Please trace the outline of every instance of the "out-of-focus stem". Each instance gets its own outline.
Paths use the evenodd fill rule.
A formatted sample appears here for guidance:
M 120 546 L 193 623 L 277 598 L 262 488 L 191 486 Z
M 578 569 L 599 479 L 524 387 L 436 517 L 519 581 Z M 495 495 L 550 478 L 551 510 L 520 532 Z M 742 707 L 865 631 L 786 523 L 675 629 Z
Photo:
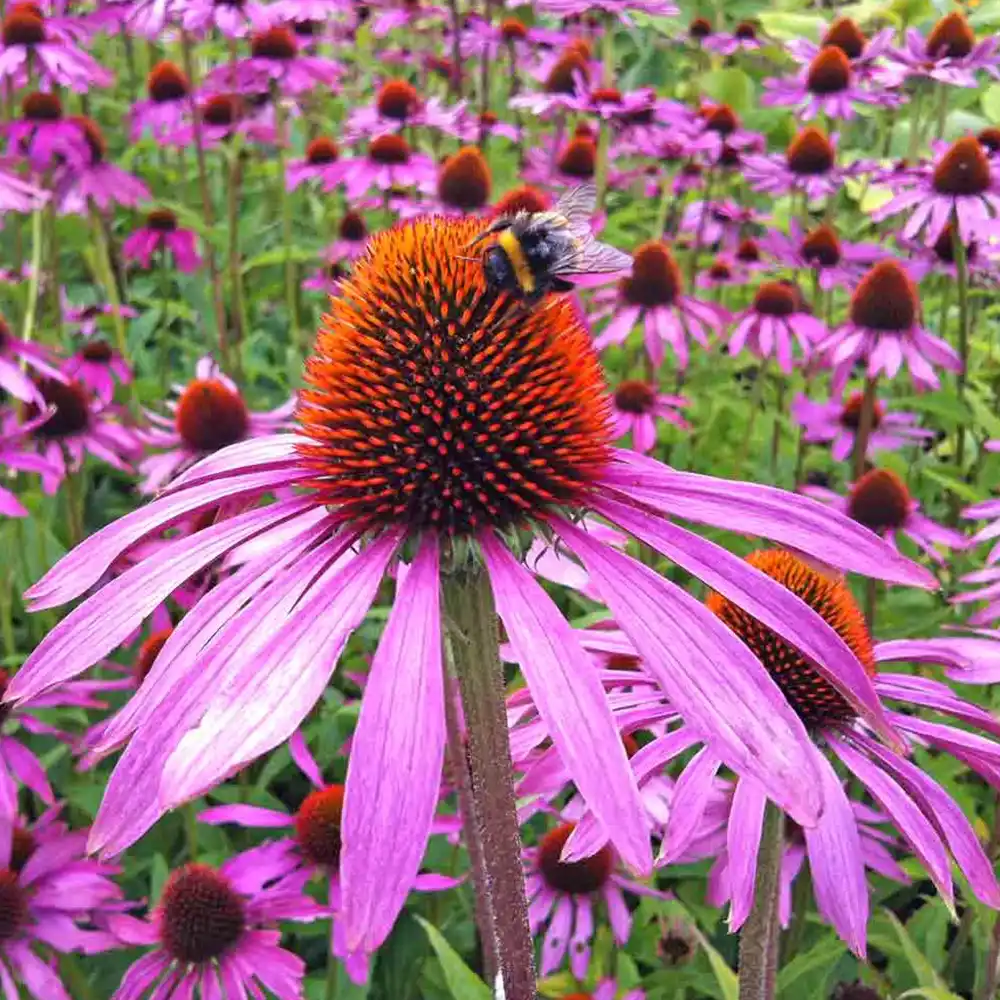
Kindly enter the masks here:
M 483 570 L 475 569 L 447 577 L 443 585 L 451 663 L 458 679 L 468 738 L 468 758 L 474 812 L 483 852 L 488 903 L 496 938 L 497 953 L 507 1000 L 536 1000 L 536 988 L 533 953 L 521 857 L 521 845 L 513 783 L 502 668 L 498 654 L 498 625 L 489 578 Z
M 603 206 L 608 184 L 610 133 L 607 121 L 601 116 L 599 123 L 595 172 L 595 182 L 597 190 L 597 206 L 599 210 Z M 602 37 L 603 84 L 610 88 L 614 82 L 614 17 L 609 15 Z
M 279 200 L 284 254 L 284 269 L 286 298 L 292 342 L 298 344 L 300 337 L 300 329 L 298 307 L 298 289 L 295 262 L 293 258 L 293 225 L 291 200 L 286 187 L 286 169 L 288 138 L 288 125 L 287 116 L 279 94 L 276 90 L 271 97 L 274 106 L 277 149 L 277 196 Z
M 957 376 L 957 385 L 959 398 L 964 406 L 969 356 L 969 320 L 970 316 L 968 288 L 969 280 L 967 251 L 965 243 L 961 235 L 958 216 L 953 213 L 952 225 L 953 251 L 957 275 L 958 317 L 959 326 L 958 337 L 958 351 L 962 366 Z M 964 461 L 966 429 L 964 416 L 959 426 L 956 453 L 956 463 L 960 476 Z
M 688 266 L 688 285 L 693 288 L 698 274 L 699 258 L 704 241 L 704 237 L 708 216 L 711 211 L 712 197 L 715 174 L 713 168 L 707 167 L 705 174 L 705 196 L 693 246 L 691 250 Z
M 862 401 L 852 457 L 852 473 L 855 483 L 863 475 L 870 436 L 875 424 L 875 418 L 877 387 L 877 377 L 867 379 Z
M 461 51 L 461 17 L 458 0 L 450 0 L 448 4 L 452 22 L 452 72 L 449 81 L 449 88 L 456 99 L 462 99 L 463 81 Z
M 774 993 L 775 970 L 774 966 L 776 957 L 774 945 L 778 922 L 778 892 L 783 849 L 784 815 L 773 803 L 768 802 L 765 812 L 756 869 L 756 878 L 753 907 L 740 935 L 739 958 L 739 1000 L 772 1000 Z
M 42 252 L 42 207 L 36 207 L 32 213 L 31 222 L 31 268 L 24 319 L 22 330 L 22 340 L 31 341 L 34 331 L 36 315 Z
M 228 264 L 233 325 L 236 348 L 235 355 L 235 364 L 237 376 L 241 379 L 241 343 L 248 329 L 246 317 L 246 306 L 243 292 L 242 271 L 239 236 L 239 211 L 242 177 L 242 161 L 240 149 L 238 145 L 229 151 L 229 182 L 227 188 Z
M 184 70 L 189 82 L 189 101 L 203 215 L 206 228 L 214 228 L 215 215 L 209 190 L 204 141 L 200 112 L 195 97 L 196 86 L 191 38 L 185 30 L 181 33 Z M 230 368 L 230 362 L 226 312 L 220 272 L 217 266 L 213 247 L 209 243 L 206 247 L 206 259 L 213 291 L 213 302 L 218 333 L 219 350 L 224 368 Z

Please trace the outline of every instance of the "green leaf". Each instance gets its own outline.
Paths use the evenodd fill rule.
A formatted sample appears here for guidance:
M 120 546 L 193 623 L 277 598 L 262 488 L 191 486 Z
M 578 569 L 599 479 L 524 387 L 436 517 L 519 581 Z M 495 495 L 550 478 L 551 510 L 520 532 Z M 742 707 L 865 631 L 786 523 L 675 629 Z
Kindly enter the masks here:
M 768 36 L 781 40 L 789 40 L 795 38 L 804 37 L 817 41 L 826 27 L 826 19 L 820 15 L 785 11 L 761 11 L 758 17 L 765 32 Z
M 984 498 L 981 492 L 957 477 L 928 467 L 922 472 L 928 479 L 949 490 L 962 499 L 970 503 L 977 503 Z
M 897 1000 L 907 1000 L 907 998 L 924 998 L 924 1000 L 963 1000 L 960 996 L 943 988 L 923 988 L 923 987 L 906 991 L 905 993 L 900 994 Z
M 244 275 L 257 268 L 284 264 L 286 257 L 286 249 L 282 247 L 277 247 L 256 255 L 246 260 L 241 268 Z M 302 263 L 316 260 L 319 252 L 298 247 L 292 247 L 288 255 L 292 261 Z
M 492 1000 L 492 990 L 467 966 L 440 932 L 431 924 L 415 914 L 414 918 L 425 931 L 429 942 L 437 957 L 449 989 L 455 1000 Z
M 1000 121 L 1000 83 L 996 83 L 986 88 L 981 97 L 981 107 L 986 118 L 992 122 L 996 122 Z
M 745 114 L 753 107 L 755 92 L 755 85 L 747 73 L 737 67 L 728 67 L 707 73 L 701 79 L 701 89 L 716 101 L 729 105 L 740 114 Z
M 824 969 L 832 972 L 835 964 L 840 957 L 847 953 L 847 949 L 836 934 L 830 933 L 813 945 L 808 952 L 796 955 L 780 972 L 777 979 L 778 996 L 798 997 L 802 995 L 802 980 L 817 970 Z
M 929 987 L 947 994 L 946 986 L 927 958 L 911 938 L 906 928 L 890 910 L 884 909 L 882 913 L 883 918 L 887 921 L 897 936 L 903 955 L 908 963 L 921 987 Z

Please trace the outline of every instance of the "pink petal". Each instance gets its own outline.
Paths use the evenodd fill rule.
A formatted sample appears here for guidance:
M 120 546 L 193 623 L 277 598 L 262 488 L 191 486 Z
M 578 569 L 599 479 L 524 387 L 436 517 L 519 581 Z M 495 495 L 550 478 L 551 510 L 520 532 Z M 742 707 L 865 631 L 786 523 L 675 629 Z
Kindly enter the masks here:
M 727 833 L 727 854 L 729 861 L 729 873 L 731 906 L 728 922 L 731 933 L 739 930 L 745 922 L 753 905 L 758 859 L 764 814 L 767 798 L 761 785 L 752 779 L 741 778 L 737 783 L 733 798 Z

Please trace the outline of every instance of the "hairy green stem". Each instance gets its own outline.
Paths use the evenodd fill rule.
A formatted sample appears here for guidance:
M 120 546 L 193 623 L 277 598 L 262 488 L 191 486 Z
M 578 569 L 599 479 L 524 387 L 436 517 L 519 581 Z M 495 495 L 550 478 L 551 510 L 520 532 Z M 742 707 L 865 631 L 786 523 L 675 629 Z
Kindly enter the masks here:
M 768 801 L 765 812 L 761 840 L 757 859 L 754 901 L 750 914 L 741 932 L 739 950 L 739 1000 L 773 1000 L 776 962 L 775 941 L 778 925 L 778 894 L 784 838 L 784 815 L 778 807 Z
M 36 207 L 32 213 L 31 222 L 31 268 L 24 319 L 22 330 L 22 339 L 30 342 L 33 336 L 36 317 L 42 250 L 42 215 L 43 209 Z
M 466 724 L 473 809 L 483 851 L 488 905 L 495 931 L 498 958 L 507 1000 L 535 1000 L 536 989 L 532 942 L 521 858 L 521 843 L 513 784 L 502 667 L 498 655 L 499 630 L 491 587 L 486 572 L 478 568 L 446 577 L 442 591 L 448 624 L 448 643 L 451 665 L 457 677 Z
M 866 457 L 870 436 L 875 424 L 875 419 L 877 396 L 877 377 L 867 379 L 859 417 L 859 422 L 855 438 L 852 459 L 852 473 L 855 483 L 864 473 Z

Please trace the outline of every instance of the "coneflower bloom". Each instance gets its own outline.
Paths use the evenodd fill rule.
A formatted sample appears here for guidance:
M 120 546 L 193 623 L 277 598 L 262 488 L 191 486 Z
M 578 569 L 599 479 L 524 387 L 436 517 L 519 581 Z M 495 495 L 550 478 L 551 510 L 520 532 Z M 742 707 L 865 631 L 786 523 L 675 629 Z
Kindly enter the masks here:
M 958 279 L 958 268 L 955 257 L 955 230 L 952 223 L 948 223 L 941 231 L 936 240 L 929 245 L 916 240 L 897 240 L 908 253 L 907 266 L 915 281 L 921 281 L 931 274 L 948 275 L 953 281 Z M 965 264 L 970 283 L 989 282 L 996 277 L 1000 269 L 996 248 L 989 242 L 978 239 L 973 239 L 965 242 Z
M 177 131 L 190 109 L 190 82 L 182 69 L 171 61 L 163 60 L 152 66 L 147 79 L 147 99 L 133 103 L 131 111 L 131 138 L 136 141 L 148 130 L 158 139 Z
M 715 32 L 705 36 L 702 42 L 704 47 L 727 57 L 732 56 L 739 52 L 755 52 L 763 48 L 763 44 L 758 35 L 758 27 L 751 21 L 742 21 L 733 28 L 732 32 Z
M 947 560 L 940 550 L 960 551 L 967 547 L 968 541 L 964 535 L 933 520 L 922 513 L 920 503 L 912 495 L 903 480 L 891 470 L 877 467 L 868 471 L 850 486 L 846 497 L 824 487 L 806 485 L 801 488 L 802 492 L 833 505 L 856 521 L 885 538 L 895 547 L 899 533 L 913 541 L 933 562 L 944 564 Z
M 42 404 L 52 411 L 48 419 L 36 425 L 33 417 L 39 414 L 39 404 L 27 403 L 26 414 L 33 427 L 31 438 L 37 452 L 44 457 L 52 471 L 41 476 L 45 493 L 54 494 L 67 474 L 80 468 L 87 453 L 121 471 L 131 471 L 131 463 L 141 449 L 136 432 L 120 423 L 121 414 L 116 408 L 105 404 L 79 381 L 61 375 L 57 378 L 41 377 L 35 379 L 35 385 L 42 398 Z
M 146 412 L 152 428 L 140 432 L 143 442 L 158 452 L 144 459 L 139 472 L 145 477 L 140 487 L 143 492 L 155 493 L 180 472 L 198 460 L 239 441 L 273 434 L 288 427 L 295 405 L 294 398 L 273 410 L 262 413 L 251 411 L 235 383 L 223 373 L 211 358 L 205 357 L 197 362 L 194 379 L 184 385 L 174 385 L 177 398 L 166 403 L 167 415 Z
M 329 265 L 343 261 L 353 261 L 363 252 L 368 243 L 369 233 L 364 217 L 361 212 L 353 209 L 348 209 L 343 215 L 337 226 L 337 232 L 338 238 L 323 250 L 323 257 Z
M 214 825 L 233 823 L 245 827 L 290 831 L 286 838 L 272 843 L 273 851 L 266 860 L 260 860 L 262 881 L 281 878 L 291 871 L 307 871 L 311 877 L 318 874 L 329 881 L 329 904 L 335 918 L 340 905 L 341 893 L 339 871 L 342 843 L 343 784 L 327 783 L 300 730 L 288 742 L 292 759 L 313 789 L 293 813 L 247 804 L 220 805 L 202 811 L 198 818 L 201 822 Z M 335 922 L 331 945 L 334 954 L 343 961 L 350 976 L 356 983 L 367 980 L 369 956 L 361 952 L 347 954 L 341 926 Z M 415 876 L 412 888 L 418 891 L 438 891 L 455 887 L 459 880 L 434 873 L 422 873 Z M 441 833 L 452 827 L 441 825 Z
M 540 91 L 518 95 L 509 99 L 508 104 L 509 108 L 527 110 L 533 115 L 544 119 L 553 112 L 575 109 L 578 96 L 586 89 L 592 72 L 589 50 L 570 44 L 564 49 L 552 63 L 544 63 L 539 67 L 542 86 Z
M 682 396 L 659 393 L 655 386 L 643 381 L 628 380 L 620 383 L 612 394 L 613 435 L 617 440 L 631 433 L 633 449 L 642 453 L 648 453 L 656 443 L 658 420 L 665 420 L 684 430 L 690 430 L 690 425 L 677 410 L 689 405 L 689 401 Z
M 806 231 L 795 218 L 789 221 L 788 234 L 771 227 L 759 240 L 759 247 L 780 266 L 788 269 L 812 271 L 817 275 L 820 287 L 826 291 L 839 286 L 853 288 L 864 271 L 884 254 L 884 250 L 876 244 L 845 241 L 832 226 L 824 223 Z
M 749 131 L 743 128 L 739 117 L 733 108 L 726 104 L 707 104 L 700 107 L 691 122 L 692 133 L 682 141 L 686 156 L 693 152 L 706 153 L 713 162 L 718 161 L 725 149 L 746 150 L 758 150 L 764 146 L 764 140 L 761 134 Z
M 251 56 L 236 63 L 220 65 L 205 77 L 204 84 L 209 89 L 232 88 L 247 94 L 267 92 L 274 83 L 284 96 L 297 96 L 321 86 L 331 88 L 337 85 L 342 75 L 342 66 L 334 60 L 324 57 L 301 54 L 296 34 L 287 26 L 279 25 L 266 28 L 253 34 L 250 45 Z
M 551 196 L 544 191 L 529 185 L 523 185 L 507 192 L 498 199 L 492 207 L 492 215 L 498 217 L 504 215 L 512 215 L 521 211 L 531 213 L 535 213 L 547 211 L 551 208 L 553 202 Z
M 331 178 L 329 168 L 339 160 L 340 152 L 338 145 L 333 139 L 325 136 L 318 136 L 307 143 L 304 158 L 291 160 L 286 166 L 286 183 L 289 190 L 294 190 L 304 183 L 319 179 L 334 185 L 337 181 L 336 175 Z
M 42 172 L 62 163 L 68 162 L 73 165 L 87 162 L 89 158 L 89 148 L 78 121 L 64 118 L 61 100 L 56 93 L 32 92 L 24 97 L 21 105 L 22 117 L 5 125 L 5 131 L 10 141 L 12 153 L 26 156 L 34 172 Z
M 924 745 L 953 756 L 995 784 L 1000 744 L 987 737 L 1000 737 L 1000 726 L 989 712 L 958 697 L 950 688 L 932 679 L 877 671 L 877 664 L 894 661 L 951 662 L 958 658 L 952 640 L 920 640 L 874 643 L 846 582 L 784 550 L 763 550 L 751 554 L 747 561 L 811 606 L 856 654 L 864 668 L 858 679 L 873 689 L 894 746 L 876 738 L 850 702 L 858 690 L 831 683 L 817 671 L 823 660 L 811 661 L 758 620 L 716 593 L 709 596 L 708 606 L 744 644 L 757 653 L 810 733 L 860 781 L 927 871 L 948 907 L 953 905 L 951 858 L 958 864 L 978 900 L 1000 909 L 1000 892 L 992 866 L 974 830 L 951 795 L 906 755 L 912 746 Z M 883 870 L 871 851 L 873 813 L 853 804 L 829 762 L 821 768 L 828 807 L 817 825 L 801 830 L 819 911 L 857 955 L 864 955 L 869 902 L 865 866 Z M 728 889 L 732 899 L 730 927 L 737 930 L 750 912 L 766 795 L 753 780 L 739 776 L 727 826 Z M 715 788 L 719 767 L 717 759 L 703 747 L 677 779 L 663 857 L 668 863 L 689 848 L 701 825 L 704 805 Z M 664 763 L 698 739 L 683 728 L 671 731 L 672 740 L 658 743 Z M 925 719 L 916 713 L 924 707 L 975 728 L 976 732 Z M 646 768 L 656 763 L 652 743 L 644 749 Z M 944 643 L 940 651 L 931 649 L 936 641 Z
M 589 967 L 595 926 L 595 909 L 603 903 L 616 943 L 623 948 L 631 935 L 632 919 L 624 893 L 665 899 L 665 894 L 627 876 L 612 847 L 606 844 L 593 855 L 577 861 L 561 861 L 562 852 L 574 830 L 574 823 L 564 823 L 547 832 L 535 846 L 522 849 L 532 934 L 538 934 L 544 929 L 539 970 L 541 976 L 548 976 L 560 967 L 568 953 L 571 972 L 578 979 L 585 979 Z
M 733 317 L 734 325 L 727 342 L 730 353 L 735 356 L 746 347 L 759 358 L 766 359 L 774 355 L 782 373 L 789 374 L 793 371 L 793 345 L 797 342 L 803 359 L 808 359 L 816 346 L 827 332 L 825 324 L 811 314 L 799 289 L 793 284 L 780 281 L 768 281 L 759 286 L 749 307 Z
M 453 132 L 456 136 L 466 142 L 470 142 L 497 137 L 505 139 L 516 143 L 522 135 L 519 127 L 509 122 L 500 119 L 496 113 L 488 110 L 475 115 L 467 113 L 462 113 L 455 126 Z
M 16 87 L 23 87 L 29 81 L 29 70 L 41 82 L 50 86 L 64 86 L 77 92 L 84 92 L 94 86 L 102 87 L 109 86 L 113 80 L 113 75 L 63 35 L 51 32 L 42 13 L 33 3 L 16 3 L 7 11 L 0 28 L 0 77 L 9 81 Z
M 113 935 L 100 928 L 120 904 L 122 893 L 111 877 L 119 872 L 117 867 L 85 857 L 86 830 L 72 831 L 58 817 L 61 806 L 46 811 L 33 825 L 8 810 L 0 827 L 0 898 L 4 916 L 0 938 L 0 975 L 6 997 L 18 997 L 17 984 L 34 1000 L 69 996 L 55 965 L 54 955 L 72 953 L 94 955 L 121 947 Z
M 201 128 L 202 140 L 206 146 L 213 146 L 237 136 L 242 136 L 252 143 L 273 144 L 276 140 L 273 106 L 269 103 L 260 106 L 252 105 L 240 95 L 228 92 L 221 92 L 208 95 L 200 101 L 197 111 Z M 194 141 L 194 127 L 189 121 L 164 137 L 165 142 L 184 147 L 190 146 Z
M 63 374 L 89 388 L 103 403 L 108 404 L 113 400 L 116 384 L 128 385 L 133 379 L 132 370 L 120 353 L 102 336 L 85 341 L 62 366 Z
M 14 335 L 6 321 L 0 316 L 0 388 L 16 399 L 26 402 L 40 402 L 41 397 L 37 387 L 31 377 L 24 372 L 27 367 L 41 376 L 58 380 L 62 377 L 49 350 L 42 346 L 20 339 Z
M 251 0 L 226 0 L 222 3 L 215 0 L 185 0 L 179 14 L 180 26 L 196 35 L 202 36 L 214 30 L 229 38 L 242 38 L 254 31 L 264 30 L 272 25 L 272 13 L 268 5 L 256 3 Z
M 679 12 L 678 7 L 670 0 L 542 0 L 537 5 L 539 9 L 563 18 L 594 12 L 602 12 L 627 25 L 633 24 L 628 15 L 630 11 L 637 11 L 655 17 L 676 17 Z
M 977 72 L 984 70 L 995 71 L 998 63 L 998 42 L 993 34 L 979 42 L 964 13 L 953 11 L 940 19 L 925 38 L 919 31 L 913 28 L 908 29 L 903 46 L 892 51 L 892 57 L 899 67 L 901 80 L 910 77 L 925 77 L 947 85 L 966 87 L 977 87 Z
M 611 315 L 611 320 L 594 341 L 598 351 L 611 344 L 623 343 L 637 323 L 643 323 L 645 350 L 655 368 L 659 368 L 664 359 L 666 344 L 674 351 L 678 368 L 686 368 L 689 359 L 688 336 L 707 349 L 709 332 L 720 333 L 729 315 L 720 307 L 683 294 L 683 279 L 678 265 L 667 246 L 659 241 L 642 244 L 635 252 L 631 276 L 619 280 L 616 292 L 599 292 L 595 299 L 606 306 L 595 318 Z
M 799 393 L 793 401 L 790 412 L 793 419 L 802 428 L 803 440 L 812 443 L 830 443 L 833 460 L 844 461 L 852 455 L 860 422 L 863 396 L 862 392 L 854 392 L 841 399 L 831 399 L 825 402 L 814 401 Z M 866 456 L 871 456 L 878 452 L 897 450 L 908 445 L 920 445 L 934 437 L 934 431 L 920 427 L 917 414 L 892 410 L 888 402 L 876 399 L 867 444 Z
M 898 82 L 898 77 L 884 61 L 892 55 L 892 47 L 895 31 L 891 28 L 881 29 L 870 38 L 862 31 L 854 20 L 848 17 L 838 17 L 828 27 L 818 44 L 804 38 L 796 38 L 787 43 L 787 50 L 802 63 L 811 63 L 824 47 L 838 47 L 849 59 L 852 72 L 860 79 L 889 85 Z
M 328 167 L 324 173 L 324 190 L 331 191 L 342 184 L 348 200 L 356 200 L 373 187 L 387 193 L 399 188 L 416 188 L 423 193 L 430 193 L 436 188 L 437 168 L 432 159 L 425 154 L 414 151 L 404 137 L 393 132 L 373 138 L 368 144 L 366 156 L 342 159 Z
M 91 203 L 103 209 L 115 204 L 132 207 L 151 198 L 151 193 L 144 183 L 135 176 L 107 160 L 107 144 L 101 128 L 90 118 L 81 117 L 74 119 L 80 128 L 89 154 L 86 159 L 75 164 L 67 164 L 59 170 L 55 188 L 55 195 L 61 212 L 69 214 L 87 214 Z
M 801 191 L 811 200 L 828 197 L 841 190 L 845 179 L 853 173 L 852 169 L 837 166 L 835 137 L 828 137 L 823 130 L 810 125 L 797 133 L 788 146 L 784 154 L 768 155 L 749 153 L 743 159 L 744 174 L 754 190 L 767 194 L 778 195 Z
M 19 424 L 0 423 L 0 468 L 12 473 L 25 472 L 50 476 L 55 476 L 59 472 L 45 458 L 34 452 L 26 441 L 34 429 L 47 419 L 45 414 L 41 414 L 31 421 Z M 26 517 L 29 513 L 13 491 L 0 485 L 0 514 L 4 517 Z
M 865 362 L 868 377 L 872 378 L 882 374 L 891 380 L 906 363 L 914 383 L 919 388 L 938 388 L 939 380 L 933 367 L 938 366 L 953 371 L 961 371 L 961 359 L 945 341 L 929 333 L 921 324 L 921 306 L 917 289 L 902 263 L 890 258 L 879 262 L 863 277 L 853 293 L 847 322 L 836 329 L 818 346 L 833 366 L 833 392 L 841 393 L 856 362 Z
M 437 195 L 440 203 L 446 212 L 455 212 L 463 214 L 482 212 L 490 200 L 492 188 L 492 176 L 488 162 L 477 146 L 464 146 L 442 163 L 437 179 Z
M 597 154 L 597 143 L 588 130 L 587 134 L 576 134 L 558 150 L 554 158 L 552 151 L 534 147 L 528 150 L 526 156 L 526 166 L 521 175 L 526 181 L 557 187 L 573 187 L 592 180 L 596 174 Z
M 404 79 L 391 79 L 382 83 L 376 93 L 373 104 L 356 107 L 351 111 L 344 125 L 344 137 L 352 141 L 412 127 L 428 127 L 455 134 L 463 114 L 464 106 L 444 107 L 438 98 L 422 99 L 413 85 Z
M 372 21 L 371 29 L 374 36 L 381 38 L 398 28 L 412 26 L 428 20 L 442 20 L 446 15 L 446 10 L 435 4 L 424 3 L 420 0 L 403 0 L 399 3 L 389 3 L 377 11 Z
M 417 874 L 439 797 L 445 746 L 440 587 L 457 545 L 478 561 L 538 708 L 574 782 L 628 866 L 648 870 L 651 860 L 645 813 L 598 676 L 578 668 L 587 655 L 557 606 L 504 542 L 515 532 L 530 539 L 532 525 L 545 525 L 579 561 L 671 702 L 736 772 L 754 777 L 795 819 L 814 824 L 823 807 L 816 752 L 803 727 L 757 659 L 698 600 L 638 561 L 602 543 L 564 515 L 590 511 L 647 542 L 829 665 L 832 675 L 856 680 L 863 668 L 813 611 L 723 548 L 671 523 L 670 515 L 770 537 L 829 564 L 891 580 L 934 587 L 933 577 L 857 523 L 807 498 L 766 487 L 685 473 L 610 445 L 609 403 L 591 338 L 571 297 L 552 295 L 526 311 L 521 300 L 488 289 L 480 264 L 462 251 L 481 230 L 481 220 L 437 217 L 419 220 L 376 234 L 325 317 L 300 401 L 297 433 L 240 442 L 189 468 L 155 501 L 89 537 L 29 592 L 36 608 L 62 604 L 90 590 L 123 552 L 178 520 L 225 500 L 245 509 L 163 549 L 100 588 L 55 627 L 13 678 L 5 699 L 16 704 L 80 673 L 112 651 L 181 583 L 252 539 L 257 550 L 190 610 L 162 648 L 149 676 L 108 729 L 103 749 L 129 743 L 111 778 L 90 845 L 117 852 L 136 840 L 165 810 L 200 793 L 290 737 L 323 692 L 351 633 L 360 625 L 404 546 L 409 559 L 370 669 L 348 767 L 342 825 L 342 912 L 348 952 L 373 950 L 385 939 Z
M 128 969 L 112 1000 L 143 1000 L 146 996 L 162 1000 L 187 1000 L 198 990 L 202 997 L 261 995 L 264 988 L 281 997 L 301 997 L 306 966 L 302 958 L 281 947 L 280 921 L 311 922 L 328 914 L 302 891 L 309 873 L 288 874 L 274 883 L 270 858 L 274 851 L 273 845 L 265 845 L 228 859 L 219 869 L 192 862 L 173 871 L 165 883 L 158 903 L 146 921 L 122 914 L 111 918 L 107 924 L 124 945 L 154 947 Z
M 63 294 L 62 299 L 63 321 L 68 326 L 77 328 L 75 332 L 82 338 L 92 339 L 101 336 L 100 323 L 101 318 L 107 318 L 115 316 L 116 307 L 108 303 L 102 303 L 83 305 L 75 305 Z M 130 306 L 123 304 L 117 307 L 121 316 L 131 319 L 137 318 L 138 313 Z
M 808 121 L 822 114 L 832 119 L 853 119 L 857 114 L 855 105 L 888 106 L 898 103 L 898 98 L 887 91 L 884 87 L 868 88 L 861 86 L 856 78 L 849 59 L 840 47 L 827 46 L 820 49 L 816 56 L 791 79 L 769 78 L 764 80 L 765 93 L 760 100 L 763 105 L 797 107 L 800 117 Z
M 13 212 L 29 214 L 44 205 L 49 197 L 48 193 L 26 180 L 16 172 L 16 160 L 3 158 L 0 162 L 0 213 Z
M 1000 617 L 1000 566 L 995 565 L 1000 559 L 1000 545 L 995 541 L 1000 535 L 1000 499 L 993 498 L 966 508 L 962 513 L 964 518 L 974 520 L 989 520 L 988 524 L 968 539 L 968 548 L 973 548 L 986 541 L 994 542 L 988 554 L 985 568 L 963 575 L 961 583 L 975 585 L 977 589 L 958 594 L 952 599 L 954 603 L 987 602 L 985 607 L 975 612 L 969 619 L 970 625 L 982 625 L 993 621 Z M 994 451 L 998 449 L 987 442 L 987 450 Z
M 175 265 L 180 272 L 192 272 L 202 265 L 202 260 L 196 249 L 196 235 L 194 231 L 180 227 L 175 213 L 167 208 L 148 212 L 145 224 L 132 232 L 123 242 L 121 251 L 123 259 L 136 261 L 144 268 L 149 268 L 154 254 L 171 254 Z
M 928 243 L 934 243 L 948 224 L 954 220 L 963 239 L 968 242 L 977 237 L 987 240 L 1000 224 L 1000 169 L 994 169 L 983 147 L 974 136 L 966 136 L 953 143 L 938 159 L 931 171 L 912 171 L 892 186 L 902 190 L 872 215 L 878 221 L 905 211 L 909 215 L 902 231 L 903 237 L 912 238 L 926 229 Z

